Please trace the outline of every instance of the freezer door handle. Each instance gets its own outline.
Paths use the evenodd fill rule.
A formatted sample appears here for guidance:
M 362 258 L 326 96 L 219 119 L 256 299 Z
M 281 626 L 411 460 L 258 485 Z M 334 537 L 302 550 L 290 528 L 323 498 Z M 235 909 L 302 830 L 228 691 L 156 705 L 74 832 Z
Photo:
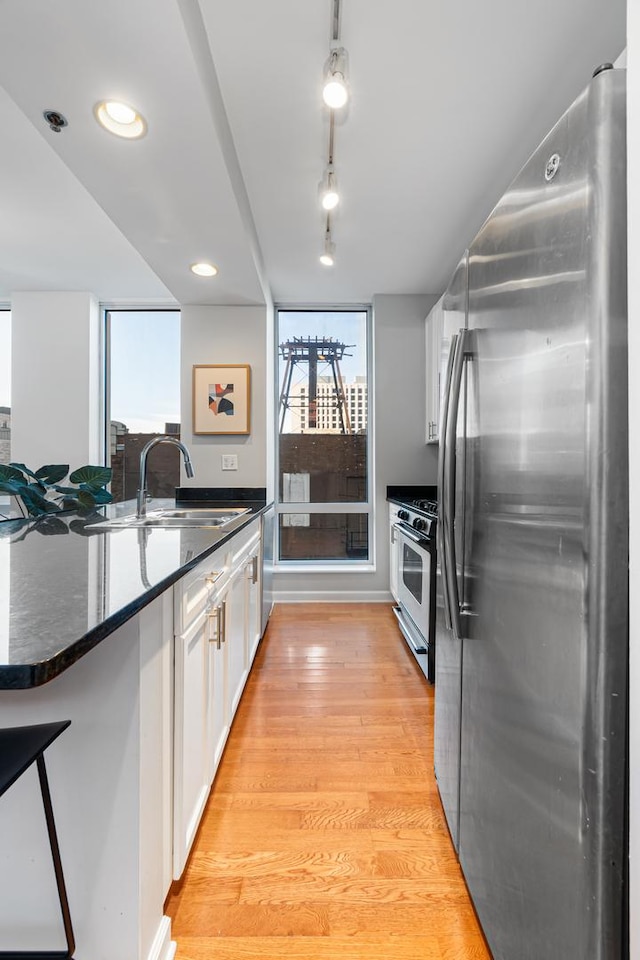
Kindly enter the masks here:
M 457 423 L 461 392 L 463 371 L 466 355 L 467 330 L 463 328 L 459 331 L 452 365 L 450 391 L 447 414 L 443 485 L 447 508 L 443 534 L 445 558 L 444 569 L 448 584 L 447 591 L 450 617 L 456 637 L 462 637 L 457 574 L 457 564 L 455 540 L 454 513 L 456 482 L 456 451 Z
M 437 529 L 439 540 L 438 548 L 441 556 L 441 573 L 444 607 L 445 623 L 448 630 L 452 630 L 452 622 L 450 608 L 448 567 L 449 563 L 446 552 L 446 537 L 444 531 L 450 517 L 450 505 L 447 499 L 445 485 L 445 467 L 447 455 L 447 441 L 446 437 L 450 399 L 452 374 L 457 346 L 458 334 L 452 334 L 446 372 L 441 414 L 440 418 L 441 430 L 438 469 L 438 489 L 440 493 L 440 502 L 441 514 Z

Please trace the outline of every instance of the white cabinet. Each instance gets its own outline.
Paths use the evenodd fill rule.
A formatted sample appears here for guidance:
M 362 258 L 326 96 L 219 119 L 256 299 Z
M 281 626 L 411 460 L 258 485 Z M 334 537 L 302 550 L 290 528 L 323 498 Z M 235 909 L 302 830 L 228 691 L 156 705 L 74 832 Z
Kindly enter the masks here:
M 173 875 L 176 880 L 181 876 L 209 794 L 260 636 L 258 557 L 260 552 L 260 521 L 256 519 L 184 577 L 174 589 L 175 623 L 174 678 L 174 761 Z
M 389 508 L 389 569 L 390 591 L 396 603 L 398 602 L 398 555 L 399 547 L 398 542 L 395 536 L 394 523 L 397 518 L 397 514 L 399 509 L 397 505 L 390 503 Z
M 216 596 L 208 609 L 208 658 L 207 662 L 208 674 L 207 733 L 208 785 L 212 782 L 223 752 L 229 730 L 229 720 L 227 707 L 226 690 L 228 667 L 227 647 L 224 641 L 224 618 L 226 610 L 223 597 Z
M 438 443 L 439 439 L 440 419 L 440 364 L 441 346 L 443 331 L 443 297 L 441 297 L 434 306 L 426 318 L 425 323 L 426 363 L 426 443 Z
M 174 591 L 175 615 L 174 680 L 174 754 L 173 877 L 178 879 L 183 869 L 207 800 L 215 768 L 214 757 L 221 754 L 225 736 L 224 725 L 225 651 L 217 649 L 216 634 L 219 618 L 216 601 L 215 584 L 226 575 L 225 557 L 221 551 L 216 551 L 178 584 Z
M 247 559 L 245 566 L 245 574 L 247 594 L 247 635 L 249 668 L 252 664 L 262 633 L 261 612 L 262 584 L 261 555 L 261 546 L 259 538 L 255 543 Z
M 228 661 L 228 714 L 230 723 L 235 714 L 246 680 L 248 671 L 247 660 L 246 616 L 246 595 L 244 569 L 242 565 L 233 575 L 227 588 L 224 604 L 225 613 L 224 622 L 224 632 Z
M 260 549 L 260 527 L 256 526 L 249 537 L 245 537 L 238 543 L 232 559 L 233 572 L 227 591 L 226 639 L 228 648 L 229 666 L 229 689 L 228 693 L 230 716 L 232 718 L 239 702 L 260 637 L 259 608 L 259 576 L 258 569 Z

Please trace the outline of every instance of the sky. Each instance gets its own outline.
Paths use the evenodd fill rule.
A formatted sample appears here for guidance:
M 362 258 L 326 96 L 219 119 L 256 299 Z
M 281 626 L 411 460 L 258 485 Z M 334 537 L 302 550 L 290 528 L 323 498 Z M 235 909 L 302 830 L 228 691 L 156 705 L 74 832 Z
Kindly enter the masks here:
M 366 325 L 367 315 L 365 311 L 324 312 L 308 311 L 294 311 L 280 310 L 278 343 L 294 337 L 331 338 L 346 344 L 355 344 L 354 348 L 345 352 L 354 356 L 345 356 L 339 365 L 344 381 L 350 381 L 356 376 L 366 376 Z M 318 375 L 331 374 L 328 366 L 325 370 L 319 368 Z M 280 382 L 284 371 L 284 362 L 280 359 Z
M 278 345 L 293 338 L 332 339 L 351 346 L 345 353 L 339 363 L 340 372 L 345 383 L 352 381 L 357 376 L 367 376 L 366 342 L 367 338 L 367 311 L 289 311 L 283 309 L 278 311 Z M 308 384 L 308 365 L 298 363 L 293 370 L 291 389 Z M 282 389 L 284 376 L 286 371 L 286 361 L 281 358 L 279 350 L 279 395 Z M 318 376 L 332 376 L 331 365 L 319 362 L 318 367 Z M 293 427 L 290 410 L 287 410 L 282 432 L 289 432 Z
M 111 419 L 123 422 L 131 432 L 165 432 L 165 422 L 180 422 L 180 334 L 179 311 L 114 311 L 110 313 L 111 335 Z

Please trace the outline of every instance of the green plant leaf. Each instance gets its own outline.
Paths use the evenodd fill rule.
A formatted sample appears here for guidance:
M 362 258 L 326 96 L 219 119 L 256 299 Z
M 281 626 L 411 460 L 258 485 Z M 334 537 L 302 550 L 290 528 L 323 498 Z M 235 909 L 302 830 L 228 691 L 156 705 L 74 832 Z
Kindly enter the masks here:
M 103 486 L 110 482 L 112 474 L 111 468 L 102 466 L 87 465 L 74 471 L 69 477 L 70 482 L 78 484 L 84 483 L 93 486 Z
M 28 484 L 28 478 L 31 477 L 35 483 L 31 486 L 36 486 L 38 490 L 42 491 L 42 494 L 46 492 L 46 485 L 38 479 L 35 473 L 28 468 L 22 463 L 13 462 L 9 465 L 21 472 L 23 478 Z
M 19 495 L 20 495 L 30 515 L 37 516 L 47 513 L 58 512 L 59 508 L 54 502 L 46 500 L 36 491 L 36 485 L 24 486 Z
M 75 533 L 86 537 L 91 536 L 98 536 L 105 531 L 92 529 L 92 522 L 95 523 L 105 520 L 102 515 L 89 515 L 88 519 L 86 515 L 81 518 L 74 518 L 69 523 L 69 529 Z
M 24 474 L 16 465 L 10 464 L 0 464 L 0 481 L 10 481 L 12 480 L 20 482 L 24 484 L 25 480 Z
M 50 515 L 46 515 L 40 519 L 35 528 L 37 532 L 43 535 L 56 535 L 69 534 L 69 529 L 66 523 L 58 517 Z
M 23 490 L 28 489 L 23 480 L 19 482 L 15 480 L 0 480 L 0 491 L 15 495 L 21 495 Z
M 80 489 L 87 492 L 93 497 L 96 504 L 104 504 L 112 502 L 113 496 L 110 492 L 101 487 L 96 487 L 89 484 L 81 484 Z
M 67 475 L 69 468 L 68 464 L 51 464 L 40 467 L 35 473 L 35 479 L 42 481 L 48 485 L 52 485 L 58 483 Z
M 94 495 L 86 490 L 78 490 L 77 498 L 82 507 L 86 509 L 95 507 L 96 503 Z

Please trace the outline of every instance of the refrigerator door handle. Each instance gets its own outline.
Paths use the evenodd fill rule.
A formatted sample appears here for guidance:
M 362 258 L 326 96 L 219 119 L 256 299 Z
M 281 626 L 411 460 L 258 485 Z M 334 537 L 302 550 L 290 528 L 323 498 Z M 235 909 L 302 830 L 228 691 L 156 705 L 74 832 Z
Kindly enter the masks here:
M 447 429 L 453 367 L 457 350 L 458 334 L 452 334 L 445 378 L 445 385 L 440 419 L 441 429 L 438 470 L 438 489 L 440 493 L 440 499 L 441 513 L 438 525 L 439 541 L 439 549 L 441 556 L 441 574 L 444 608 L 445 623 L 448 630 L 452 629 L 451 605 L 449 591 L 449 576 L 448 569 L 450 561 L 447 555 L 447 538 L 445 531 L 450 521 L 450 514 L 451 506 L 448 500 L 445 484 L 445 478 L 447 455 Z
M 457 573 L 454 519 L 456 480 L 456 452 L 457 424 L 466 349 L 467 330 L 463 328 L 459 331 L 452 365 L 450 395 L 447 412 L 443 489 L 447 506 L 445 527 L 443 533 L 445 553 L 445 562 L 444 567 L 448 582 L 447 592 L 452 627 L 457 637 L 462 638 Z

